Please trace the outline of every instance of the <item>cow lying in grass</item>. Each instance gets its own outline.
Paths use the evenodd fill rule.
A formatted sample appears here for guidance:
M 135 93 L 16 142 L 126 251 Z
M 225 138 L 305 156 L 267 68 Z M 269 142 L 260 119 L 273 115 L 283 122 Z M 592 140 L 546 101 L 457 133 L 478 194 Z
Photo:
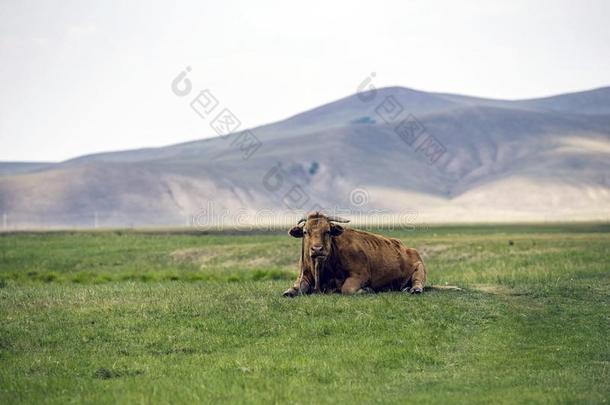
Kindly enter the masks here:
M 367 232 L 342 227 L 336 222 L 349 222 L 340 218 L 327 216 L 320 213 L 313 213 L 300 220 L 296 226 L 289 230 L 289 234 L 296 238 L 302 238 L 300 266 L 300 273 L 294 285 L 283 293 L 284 296 L 292 297 L 299 294 L 304 294 L 339 291 L 343 294 L 356 294 L 381 291 L 396 290 L 413 293 L 422 293 L 426 279 L 426 270 L 422 259 L 416 250 L 404 246 L 401 241 Z

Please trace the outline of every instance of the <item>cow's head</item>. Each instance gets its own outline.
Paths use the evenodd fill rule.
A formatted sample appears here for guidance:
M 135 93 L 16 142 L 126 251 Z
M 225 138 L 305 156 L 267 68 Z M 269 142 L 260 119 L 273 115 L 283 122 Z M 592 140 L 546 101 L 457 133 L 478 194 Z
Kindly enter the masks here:
M 318 212 L 309 214 L 307 217 L 302 218 L 297 225 L 290 229 L 289 234 L 296 238 L 304 238 L 304 254 L 308 254 L 312 259 L 321 258 L 325 258 L 330 254 L 331 246 L 331 238 L 340 235 L 344 230 L 343 226 L 333 223 L 337 222 L 345 223 L 350 221 L 338 217 L 326 216 Z
M 306 256 L 310 258 L 315 267 L 314 275 L 315 279 L 315 289 L 319 290 L 320 285 L 319 280 L 319 276 L 320 269 L 326 258 L 330 256 L 331 252 L 331 238 L 341 235 L 345 229 L 334 222 L 346 223 L 350 221 L 344 219 L 332 216 L 326 216 L 318 212 L 316 212 L 300 219 L 297 225 L 290 229 L 289 234 L 296 238 L 303 238 L 302 253 L 301 261 L 306 262 Z

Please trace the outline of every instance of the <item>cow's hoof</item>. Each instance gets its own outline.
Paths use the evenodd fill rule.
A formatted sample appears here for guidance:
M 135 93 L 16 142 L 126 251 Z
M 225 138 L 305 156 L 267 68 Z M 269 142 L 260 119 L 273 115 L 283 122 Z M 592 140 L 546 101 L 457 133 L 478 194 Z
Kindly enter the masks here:
M 292 298 L 296 296 L 296 292 L 295 289 L 291 288 L 287 290 L 282 294 L 285 298 L 286 297 Z
M 421 294 L 423 291 L 423 289 L 418 287 L 414 287 L 409 290 L 409 292 L 412 294 Z

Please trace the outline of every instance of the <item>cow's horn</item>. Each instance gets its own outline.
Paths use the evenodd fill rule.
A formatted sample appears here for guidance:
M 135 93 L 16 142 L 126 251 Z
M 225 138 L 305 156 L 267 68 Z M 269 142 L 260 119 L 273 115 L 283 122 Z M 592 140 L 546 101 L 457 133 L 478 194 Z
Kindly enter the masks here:
M 344 219 L 340 217 L 333 216 L 329 216 L 328 215 L 327 220 L 332 222 L 347 223 L 351 221 L 348 219 Z

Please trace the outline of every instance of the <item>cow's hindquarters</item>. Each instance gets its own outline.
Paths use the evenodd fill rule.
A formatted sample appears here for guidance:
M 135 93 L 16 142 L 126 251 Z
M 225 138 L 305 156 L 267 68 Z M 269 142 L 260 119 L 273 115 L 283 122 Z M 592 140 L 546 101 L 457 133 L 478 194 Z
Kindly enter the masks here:
M 425 266 L 421 260 L 414 265 L 415 269 L 411 277 L 410 282 L 410 288 L 408 292 L 413 293 L 422 293 L 424 288 L 427 276 Z
M 401 245 L 393 252 L 385 251 L 383 255 L 374 255 L 379 259 L 371 261 L 370 277 L 370 285 L 375 291 L 402 290 L 406 288 L 409 291 L 414 288 L 419 292 L 422 292 L 426 281 L 426 269 L 422 259 L 417 250 L 410 248 L 406 248 Z
M 400 290 L 402 286 L 406 285 L 411 278 L 415 270 L 405 255 L 401 253 L 391 252 L 381 252 L 376 256 L 378 260 L 371 260 L 370 277 L 369 283 L 370 287 L 377 291 Z

